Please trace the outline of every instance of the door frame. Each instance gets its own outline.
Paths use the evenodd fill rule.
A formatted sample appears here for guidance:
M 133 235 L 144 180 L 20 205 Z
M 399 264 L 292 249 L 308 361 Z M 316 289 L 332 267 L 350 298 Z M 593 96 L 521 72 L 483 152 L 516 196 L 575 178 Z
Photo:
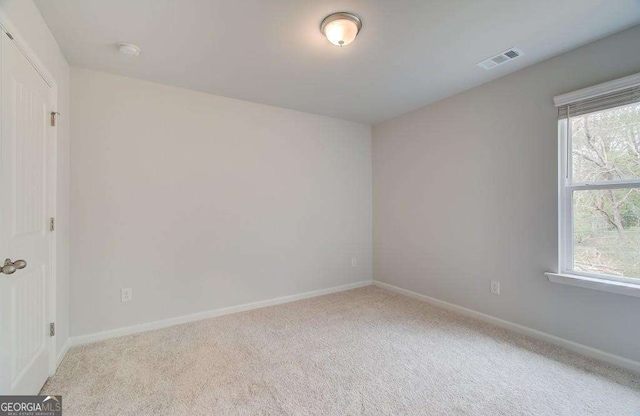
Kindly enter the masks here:
M 0 30 L 5 33 L 0 33 L 0 37 L 10 33 L 13 41 L 23 55 L 40 75 L 49 87 L 49 97 L 50 111 L 57 112 L 58 104 L 57 98 L 58 92 L 58 86 L 56 80 L 31 48 L 3 10 L 0 9 Z M 57 143 L 57 127 L 51 126 L 51 123 L 47 123 L 47 194 L 47 210 L 50 218 L 57 218 Z M 49 232 L 49 255 L 48 276 L 46 284 L 48 294 L 47 317 L 48 322 L 56 322 L 57 327 L 56 314 L 56 268 L 57 240 L 55 232 Z M 48 339 L 49 359 L 49 376 L 54 375 L 57 367 L 57 358 L 56 335 Z

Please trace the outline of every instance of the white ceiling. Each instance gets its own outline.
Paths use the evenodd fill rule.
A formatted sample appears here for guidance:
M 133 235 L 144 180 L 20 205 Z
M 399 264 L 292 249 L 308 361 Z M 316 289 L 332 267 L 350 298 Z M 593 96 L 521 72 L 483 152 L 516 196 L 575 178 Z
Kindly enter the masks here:
M 640 1 L 634 0 L 229 0 L 36 0 L 37 5 L 71 65 L 99 70 L 229 97 L 368 123 L 377 123 L 483 83 L 573 48 L 640 23 Z M 341 49 L 330 44 L 319 31 L 319 24 L 326 15 L 338 11 L 351 11 L 363 19 L 363 29 L 354 43 Z M 524 57 L 489 71 L 476 67 L 476 63 L 515 45 L 525 53 Z M 119 42 L 130 42 L 141 46 L 142 54 L 137 60 L 119 55 L 114 46 Z

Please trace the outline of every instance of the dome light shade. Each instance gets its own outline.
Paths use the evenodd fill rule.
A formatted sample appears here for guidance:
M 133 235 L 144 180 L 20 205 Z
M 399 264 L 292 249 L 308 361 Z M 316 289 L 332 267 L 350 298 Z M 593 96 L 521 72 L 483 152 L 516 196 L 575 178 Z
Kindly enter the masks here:
M 136 45 L 129 43 L 119 43 L 117 46 L 120 53 L 124 55 L 134 57 L 138 57 L 140 54 L 140 48 Z
M 321 31 L 333 45 L 343 47 L 353 42 L 358 34 L 362 26 L 361 20 L 356 16 L 349 13 L 342 12 L 329 15 L 321 22 Z

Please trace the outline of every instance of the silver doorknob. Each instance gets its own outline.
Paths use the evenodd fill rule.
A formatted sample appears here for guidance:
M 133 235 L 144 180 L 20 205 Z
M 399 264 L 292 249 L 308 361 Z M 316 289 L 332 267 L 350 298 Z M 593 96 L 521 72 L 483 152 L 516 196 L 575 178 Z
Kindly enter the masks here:
M 6 274 L 13 274 L 16 270 L 25 268 L 27 264 L 28 263 L 24 260 L 17 260 L 13 263 L 10 258 L 6 259 L 2 268 L 0 268 L 0 272 Z

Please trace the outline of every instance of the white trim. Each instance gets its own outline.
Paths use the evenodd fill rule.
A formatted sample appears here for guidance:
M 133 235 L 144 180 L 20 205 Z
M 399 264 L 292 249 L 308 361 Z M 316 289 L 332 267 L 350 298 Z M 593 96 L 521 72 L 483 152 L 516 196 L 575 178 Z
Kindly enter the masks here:
M 300 300 L 344 291 L 371 285 L 374 283 L 370 280 L 367 280 L 335 287 L 306 292 L 267 300 L 233 306 L 166 319 L 90 334 L 70 337 L 69 345 L 73 346 L 87 344 L 109 339 L 168 327 L 197 321 L 222 316 L 296 301 Z
M 570 268 L 566 268 L 556 273 L 554 272 L 544 272 L 547 273 L 561 275 L 567 275 L 579 278 L 584 277 L 608 282 L 611 281 L 624 283 L 629 284 L 635 286 L 639 285 L 639 279 L 637 278 L 599 273 L 594 273 L 586 272 L 578 270 L 574 270 Z
M 38 57 L 36 53 L 32 50 L 16 28 L 11 22 L 6 13 L 0 8 L 0 27 L 6 32 L 10 33 L 14 42 L 25 57 L 42 77 L 49 86 L 49 87 L 57 89 L 57 83 L 55 79 L 51 74 L 46 67 Z
M 63 360 L 69 350 L 71 346 L 71 340 L 69 339 L 68 338 L 57 357 L 55 362 L 56 369 L 56 371 L 59 366 Z
M 640 284 L 630 283 L 599 278 L 566 273 L 553 273 L 547 272 L 545 274 L 551 282 L 584 288 L 637 297 L 640 297 Z
M 572 171 L 566 166 L 570 166 L 572 162 L 572 153 L 569 148 L 570 144 L 568 130 L 569 119 L 559 120 L 558 127 L 559 131 L 558 168 L 558 266 L 560 270 L 565 270 L 573 267 L 573 243 L 572 239 L 573 231 L 573 223 L 571 219 L 573 211 L 573 194 L 566 188 L 572 179 Z
M 567 105 L 580 101 L 596 97 L 605 94 L 611 93 L 625 89 L 640 86 L 640 73 L 603 83 L 571 92 L 556 96 L 553 100 L 556 107 Z
M 47 192 L 48 208 L 47 207 L 48 214 L 47 218 L 57 218 L 57 183 L 58 143 L 57 126 L 52 126 L 48 122 L 48 139 L 47 148 L 48 154 L 47 167 L 47 171 L 48 188 Z M 56 334 L 59 328 L 57 321 L 57 234 L 48 230 L 48 220 L 45 224 L 48 231 L 49 243 L 49 268 L 48 272 L 50 289 L 48 302 L 49 306 L 48 323 L 54 322 L 56 326 Z M 50 345 L 49 360 L 49 374 L 54 375 L 57 368 L 55 356 L 57 352 L 57 346 L 56 335 L 49 338 Z M 50 106 L 49 111 L 54 111 L 57 107 L 57 86 L 55 83 L 50 89 Z
M 378 287 L 392 291 L 430 304 L 504 328 L 557 346 L 562 347 L 582 355 L 618 366 L 640 374 L 640 362 L 625 358 L 590 347 L 572 341 L 518 324 L 495 317 L 434 298 L 382 282 L 374 280 L 373 284 Z

